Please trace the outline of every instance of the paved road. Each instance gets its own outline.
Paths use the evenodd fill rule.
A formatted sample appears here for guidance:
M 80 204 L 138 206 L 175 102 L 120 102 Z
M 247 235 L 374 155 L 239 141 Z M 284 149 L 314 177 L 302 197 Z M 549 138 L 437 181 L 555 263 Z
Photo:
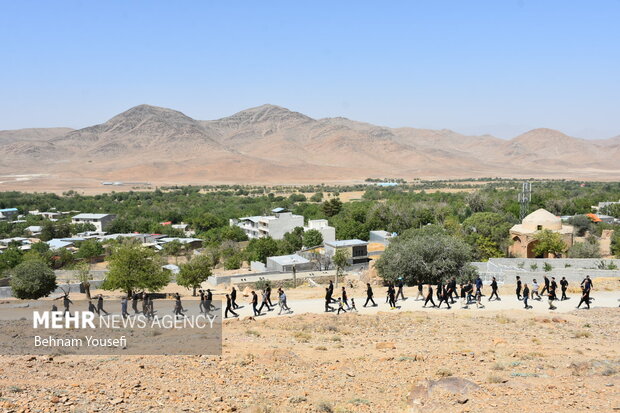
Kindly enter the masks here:
M 398 309 L 392 310 L 385 301 L 384 289 L 375 288 L 375 297 L 376 307 L 363 307 L 365 296 L 355 297 L 356 306 L 360 314 L 372 314 L 382 311 L 427 311 L 431 313 L 491 311 L 506 310 L 525 311 L 523 302 L 517 300 L 516 295 L 503 296 L 501 301 L 494 301 L 488 302 L 488 297 L 483 297 L 482 303 L 485 308 L 476 308 L 476 304 L 471 304 L 466 308 L 462 308 L 460 301 L 450 307 L 449 311 L 443 303 L 441 309 L 429 307 L 423 309 L 423 300 L 415 301 L 412 296 L 404 301 L 397 301 Z M 581 297 L 577 294 L 568 294 L 569 299 L 564 301 L 554 301 L 557 310 L 549 310 L 548 300 L 544 297 L 541 301 L 531 300 L 527 303 L 534 308 L 526 310 L 531 313 L 561 313 L 574 311 Z M 324 313 L 324 299 L 307 299 L 305 300 L 288 300 L 288 305 L 293 311 L 290 315 L 313 313 Z M 591 295 L 591 308 L 618 308 L 619 304 L 620 292 L 598 292 L 594 291 Z M 238 304 L 244 306 L 236 311 L 240 317 L 253 316 L 252 306 L 245 301 L 247 297 L 239 297 Z M 264 308 L 261 318 L 278 316 L 279 308 L 276 304 L 275 310 L 267 312 Z M 275 305 L 277 301 L 275 291 L 272 295 L 272 301 Z M 337 308 L 337 304 L 333 303 L 332 307 Z M 438 299 L 434 298 L 436 304 Z

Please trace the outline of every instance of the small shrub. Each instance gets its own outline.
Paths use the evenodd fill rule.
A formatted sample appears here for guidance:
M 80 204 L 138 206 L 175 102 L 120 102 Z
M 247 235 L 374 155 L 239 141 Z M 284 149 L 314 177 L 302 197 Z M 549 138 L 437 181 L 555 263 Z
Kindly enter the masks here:
M 317 346 L 315 349 L 319 351 L 327 351 L 327 348 L 324 346 Z
M 336 342 L 340 342 L 342 341 L 341 337 L 335 335 L 330 338 L 331 341 Z
M 491 367 L 493 370 L 500 371 L 505 370 L 505 368 L 502 364 L 498 363 L 496 363 Z
M 292 396 L 289 398 L 289 402 L 292 404 L 297 404 L 308 401 L 307 400 L 307 398 L 303 396 Z
M 546 261 L 543 265 L 543 270 L 546 272 L 548 272 L 552 271 L 553 268 L 551 264 L 547 262 Z
M 576 331 L 574 338 L 588 338 L 592 337 L 592 334 L 590 332 L 586 331 L 578 331 L 577 333 Z
M 369 406 L 370 404 L 370 402 L 368 400 L 359 398 L 356 398 L 349 401 L 349 403 L 356 405 L 365 405 Z
M 322 412 L 329 413 L 333 413 L 334 411 L 332 405 L 328 402 L 320 402 L 316 405 L 317 411 Z
M 436 374 L 441 377 L 449 377 L 453 375 L 453 374 L 450 370 L 443 368 L 442 368 L 438 370 Z
M 496 384 L 501 383 L 504 381 L 502 377 L 495 375 L 489 375 L 486 382 Z
M 530 269 L 533 271 L 536 271 L 538 269 L 538 265 L 535 263 L 534 263 L 530 265 Z
M 260 332 L 259 332 L 255 330 L 247 329 L 249 330 L 246 330 L 245 334 L 251 336 L 259 337 L 261 336 Z
M 297 340 L 303 343 L 306 343 L 310 341 L 311 337 L 312 336 L 308 333 L 301 331 L 299 331 L 295 333 L 294 336 Z

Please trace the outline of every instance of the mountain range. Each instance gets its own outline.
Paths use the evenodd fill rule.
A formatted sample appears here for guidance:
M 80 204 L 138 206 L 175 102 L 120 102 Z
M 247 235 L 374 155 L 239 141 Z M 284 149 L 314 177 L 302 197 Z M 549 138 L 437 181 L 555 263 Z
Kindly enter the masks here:
M 274 105 L 265 105 L 245 110 L 218 120 L 195 120 L 175 110 L 140 104 L 100 124 L 76 130 L 68 128 L 47 128 L 0 131 L 0 188 L 72 188 L 101 185 L 101 181 L 149 182 L 153 184 L 260 183 L 270 184 L 283 183 L 357 182 L 369 178 L 395 178 L 538 177 L 612 180 L 620 178 L 620 136 L 604 140 L 587 140 L 571 137 L 552 129 L 535 129 L 509 140 L 500 139 L 489 135 L 468 136 L 449 130 L 383 127 L 339 117 L 318 119 Z

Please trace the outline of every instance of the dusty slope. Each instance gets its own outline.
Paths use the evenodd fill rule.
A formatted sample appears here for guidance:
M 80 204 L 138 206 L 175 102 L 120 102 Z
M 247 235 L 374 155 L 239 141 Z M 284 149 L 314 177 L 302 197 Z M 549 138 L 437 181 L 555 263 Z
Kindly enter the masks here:
M 23 174 L 47 174 L 43 177 L 16 182 L 6 178 L 0 179 L 0 189 L 18 188 L 27 190 L 47 185 L 67 187 L 95 186 L 104 180 L 149 182 L 157 184 L 212 183 L 218 182 L 269 183 L 340 182 L 360 181 L 367 177 L 439 178 L 496 176 L 529 177 L 557 177 L 595 179 L 617 179 L 620 175 L 620 145 L 616 139 L 589 141 L 573 138 L 551 129 L 536 129 L 509 141 L 487 136 L 465 136 L 449 130 L 432 130 L 409 128 L 392 129 L 342 118 L 313 119 L 303 114 L 273 105 L 262 105 L 218 120 L 198 121 L 174 110 L 141 104 L 124 112 L 101 124 L 73 131 L 52 130 L 10 131 L 0 132 L 0 176 L 14 173 L 16 168 Z
M 463 397 L 441 392 L 426 399 L 423 408 L 430 405 L 439 410 L 421 409 L 416 411 L 446 411 L 609 412 L 620 408 L 619 378 L 618 309 L 598 309 L 559 316 L 533 316 L 523 311 L 480 315 L 462 314 L 429 314 L 419 312 L 332 315 L 306 315 L 276 319 L 231 321 L 224 327 L 224 351 L 222 356 L 130 356 L 112 357 L 56 355 L 52 357 L 0 356 L 0 408 L 4 411 L 110 411 L 314 412 L 410 412 L 412 386 L 424 379 L 434 380 L 447 376 L 465 378 L 482 388 Z

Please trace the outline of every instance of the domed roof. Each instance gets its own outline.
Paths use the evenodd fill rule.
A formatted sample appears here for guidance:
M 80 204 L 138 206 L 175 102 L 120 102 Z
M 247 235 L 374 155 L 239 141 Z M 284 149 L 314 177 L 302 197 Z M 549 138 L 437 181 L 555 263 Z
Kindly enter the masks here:
M 558 230 L 562 229 L 562 222 L 560 218 L 554 215 L 548 211 L 542 208 L 540 208 L 525 217 L 522 222 L 522 226 L 530 230 L 535 230 L 539 229 L 539 225 L 543 229 Z

